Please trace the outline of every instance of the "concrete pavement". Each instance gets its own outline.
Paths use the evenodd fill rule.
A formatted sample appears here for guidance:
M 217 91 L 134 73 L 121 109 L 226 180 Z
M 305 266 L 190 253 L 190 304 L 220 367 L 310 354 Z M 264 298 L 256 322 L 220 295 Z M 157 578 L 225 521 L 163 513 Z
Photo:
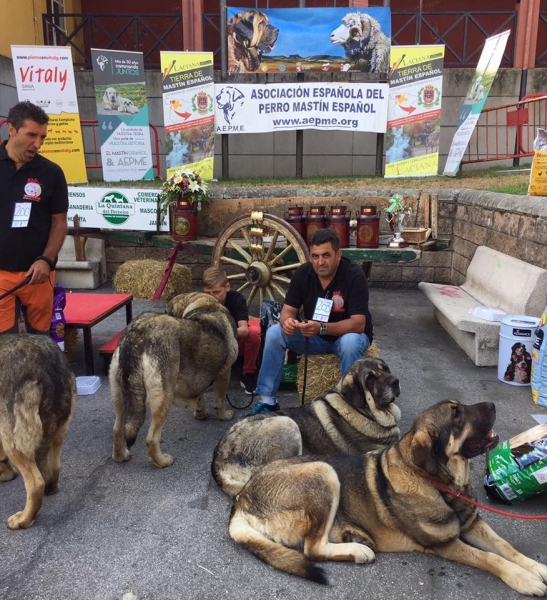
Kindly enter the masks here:
M 46 498 L 36 523 L 30 530 L 14 532 L 0 526 L 0 598 L 4 600 L 210 600 L 221 598 L 245 600 L 270 599 L 409 599 L 483 600 L 516 599 L 519 595 L 493 576 L 465 566 L 418 554 L 379 554 L 374 565 L 325 563 L 324 567 L 332 585 L 324 587 L 277 572 L 235 545 L 227 534 L 230 500 L 220 492 L 210 475 L 210 461 L 215 444 L 230 424 L 214 420 L 195 421 L 190 410 L 173 409 L 163 433 L 162 448 L 176 456 L 174 466 L 160 471 L 147 462 L 145 438 L 148 421 L 141 430 L 129 462 L 119 466 L 111 460 L 111 435 L 114 416 L 107 378 L 101 374 L 101 387 L 93 396 L 79 396 L 73 420 L 63 448 L 59 494 Z M 529 387 L 515 387 L 498 381 L 496 368 L 477 368 L 433 320 L 431 306 L 420 291 L 371 289 L 371 309 L 380 353 L 401 380 L 402 431 L 407 429 L 418 412 L 441 399 L 455 398 L 467 403 L 488 400 L 496 402 L 498 416 L 496 428 L 502 441 L 536 424 L 530 414 L 547 412 L 533 404 Z M 523 553 L 547 564 L 547 522 L 513 519 L 480 511 L 488 522 Z M 0 485 L 0 521 L 23 507 L 24 491 L 21 477 Z M 97 371 L 103 372 L 97 348 L 124 326 L 125 313 L 123 309 L 93 329 Z M 531 498 L 517 507 L 492 506 L 529 515 L 547 513 L 546 495 Z M 473 459 L 472 478 L 481 501 L 490 506 L 482 486 L 485 458 Z M 234 372 L 229 396 L 240 404 L 247 400 Z M 74 371 L 78 375 L 84 375 L 83 342 L 80 334 Z M 134 315 L 149 309 L 162 311 L 162 304 L 134 302 Z M 300 402 L 295 392 L 280 394 L 281 405 L 293 405 Z

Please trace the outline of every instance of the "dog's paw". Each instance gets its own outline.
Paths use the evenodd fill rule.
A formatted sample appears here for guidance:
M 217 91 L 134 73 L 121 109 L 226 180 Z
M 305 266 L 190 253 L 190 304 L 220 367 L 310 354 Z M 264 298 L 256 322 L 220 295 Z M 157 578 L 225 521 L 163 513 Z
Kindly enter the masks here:
M 48 495 L 53 495 L 57 493 L 59 490 L 59 486 L 58 482 L 54 482 L 56 483 L 48 483 L 45 485 L 44 494 L 50 496 Z
M 114 451 L 112 454 L 112 459 L 116 462 L 121 463 L 126 461 L 130 459 L 131 455 L 128 449 L 126 447 L 123 451 L 119 452 Z
M 216 410 L 216 414 L 218 419 L 220 420 L 224 420 L 225 421 L 233 419 L 234 415 L 234 411 L 232 410 L 227 410 L 223 409 L 225 410 Z
M 174 457 L 172 455 L 164 453 L 157 456 L 153 458 L 151 456 L 151 461 L 153 465 L 159 468 L 163 468 L 168 467 L 172 465 L 174 461 Z
M 0 462 L 0 482 L 6 482 L 11 480 L 16 477 L 17 473 L 16 471 L 9 462 Z
M 28 528 L 34 525 L 35 519 L 28 520 L 24 515 L 24 511 L 21 511 L 14 514 L 7 519 L 7 527 L 13 530 Z
M 537 575 L 543 579 L 543 581 L 547 583 L 547 566 L 535 561 L 533 561 L 533 563 L 529 568 L 528 566 L 527 570 Z
M 523 568 L 513 563 L 510 568 L 506 569 L 502 578 L 510 587 L 521 594 L 526 595 L 542 597 L 547 594 L 547 587 L 542 579 L 542 575 L 537 574 Z
M 208 418 L 209 414 L 207 410 L 203 408 L 199 408 L 194 411 L 194 418 L 198 420 L 204 420 Z
M 366 564 L 375 561 L 375 555 L 374 551 L 367 546 L 360 544 L 351 544 L 356 547 L 353 552 L 355 563 L 360 564 Z

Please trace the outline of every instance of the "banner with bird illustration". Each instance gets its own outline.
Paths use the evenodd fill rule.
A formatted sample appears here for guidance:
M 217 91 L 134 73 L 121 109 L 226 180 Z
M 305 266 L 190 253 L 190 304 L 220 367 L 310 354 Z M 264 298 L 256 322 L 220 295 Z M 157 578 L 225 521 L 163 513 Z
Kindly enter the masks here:
M 90 48 L 91 52 L 95 90 L 95 98 L 101 147 L 103 179 L 110 182 L 134 180 L 152 180 L 154 176 L 150 134 L 146 79 L 142 52 Z
M 392 46 L 390 56 L 388 119 L 385 145 L 386 149 L 385 177 L 417 177 L 438 175 L 443 72 L 445 45 L 433 45 L 431 46 Z
M 213 179 L 214 157 L 214 85 L 213 52 L 165 52 L 161 51 L 160 55 L 166 151 L 166 172 L 168 178 L 183 166 L 190 168 L 205 180 Z

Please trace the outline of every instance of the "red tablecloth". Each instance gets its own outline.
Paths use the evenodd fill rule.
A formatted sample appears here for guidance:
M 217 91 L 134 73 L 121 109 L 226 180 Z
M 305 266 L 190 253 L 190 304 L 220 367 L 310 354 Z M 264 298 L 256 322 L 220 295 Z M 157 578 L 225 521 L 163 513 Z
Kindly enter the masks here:
M 105 313 L 110 312 L 118 307 L 123 307 L 127 302 L 132 300 L 132 296 L 128 294 L 100 294 L 78 293 L 67 293 L 64 313 L 67 324 L 77 323 L 82 325 L 89 324 L 100 317 Z

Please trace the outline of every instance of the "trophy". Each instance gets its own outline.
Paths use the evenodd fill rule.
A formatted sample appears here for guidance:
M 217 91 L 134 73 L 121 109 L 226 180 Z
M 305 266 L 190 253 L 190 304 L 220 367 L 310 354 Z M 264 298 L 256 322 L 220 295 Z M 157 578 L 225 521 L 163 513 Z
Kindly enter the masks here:
M 411 207 L 405 208 L 404 203 L 400 195 L 396 194 L 390 199 L 390 203 L 387 209 L 385 210 L 386 216 L 390 229 L 394 234 L 394 238 L 389 242 L 388 247 L 391 248 L 403 248 L 408 246 L 408 244 L 403 238 L 401 234 L 404 230 L 404 226 L 405 222 L 412 211 Z

